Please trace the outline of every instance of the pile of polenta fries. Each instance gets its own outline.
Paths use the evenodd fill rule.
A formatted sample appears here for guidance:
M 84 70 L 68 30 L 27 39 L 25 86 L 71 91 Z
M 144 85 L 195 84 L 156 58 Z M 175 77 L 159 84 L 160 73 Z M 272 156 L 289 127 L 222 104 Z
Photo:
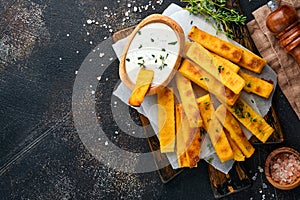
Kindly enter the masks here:
M 171 152 L 176 152 L 179 167 L 196 167 L 200 159 L 201 137 L 201 132 L 206 131 L 219 158 L 223 162 L 233 159 L 237 161 L 243 161 L 251 156 L 255 150 L 244 134 L 240 126 L 242 124 L 263 143 L 265 143 L 274 130 L 271 126 L 244 101 L 240 96 L 242 90 L 268 99 L 274 88 L 274 84 L 264 80 L 245 72 L 241 72 L 240 67 L 258 74 L 261 72 L 266 63 L 266 60 L 240 47 L 209 34 L 194 26 L 188 33 L 188 37 L 191 41 L 186 41 L 184 57 L 174 79 L 176 87 L 167 86 L 158 91 L 157 95 L 158 109 L 158 125 L 159 131 L 158 136 L 160 143 L 160 149 L 162 153 Z M 135 86 L 129 99 L 129 104 L 135 106 L 140 106 L 151 85 L 154 74 L 151 70 L 145 68 L 141 68 Z M 193 85 L 198 85 L 208 93 L 197 98 Z M 214 107 L 211 95 L 215 96 L 221 104 L 216 108 Z M 179 99 L 176 99 L 174 93 L 176 89 L 179 95 Z

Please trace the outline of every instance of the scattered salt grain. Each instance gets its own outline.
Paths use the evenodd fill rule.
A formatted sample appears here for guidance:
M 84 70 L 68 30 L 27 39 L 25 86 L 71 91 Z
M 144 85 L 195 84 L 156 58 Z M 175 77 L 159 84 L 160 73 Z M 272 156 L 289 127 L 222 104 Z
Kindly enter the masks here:
M 61 56 L 59 59 L 60 60 L 62 60 Z
M 91 41 L 88 43 L 93 44 L 93 42 Z
M 104 53 L 100 53 L 99 56 L 101 59 L 105 54 Z
M 78 74 L 78 71 L 75 71 L 75 74 Z
M 262 167 L 260 166 L 258 166 L 258 169 L 260 173 L 263 173 L 264 171 Z
M 105 5 L 104 10 L 107 10 L 109 8 L 106 6 Z
M 131 6 L 131 4 L 129 2 L 127 6 L 129 9 Z
M 133 9 L 134 12 L 137 12 L 138 8 L 135 6 Z
M 97 79 L 99 82 L 101 80 L 101 76 L 98 76 Z
M 112 61 L 114 59 L 112 57 L 108 60 Z
M 257 178 L 257 173 L 255 173 L 255 174 L 252 178 L 252 179 L 254 182 Z
M 94 22 L 90 19 L 89 18 L 86 22 L 88 23 L 86 24 L 92 24 Z
M 79 52 L 77 49 L 76 53 L 78 54 Z
M 65 36 L 69 37 L 71 35 L 68 34 Z
M 107 146 L 108 145 L 108 141 L 105 141 L 105 145 Z
M 264 189 L 268 188 L 267 184 L 263 183 L 262 187 L 263 185 L 263 189 Z
M 95 91 L 93 90 L 90 92 L 93 94 L 95 94 Z
M 115 134 L 118 134 L 118 131 L 115 131 Z

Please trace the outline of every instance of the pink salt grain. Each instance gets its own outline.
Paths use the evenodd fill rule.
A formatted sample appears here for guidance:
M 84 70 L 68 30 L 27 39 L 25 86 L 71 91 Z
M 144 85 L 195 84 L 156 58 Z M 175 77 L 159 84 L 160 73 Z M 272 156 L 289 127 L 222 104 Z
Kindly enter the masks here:
M 280 184 L 291 184 L 295 182 L 300 176 L 300 161 L 297 157 L 292 154 L 286 153 L 282 153 L 278 155 L 272 160 L 270 167 L 271 175 L 272 179 Z

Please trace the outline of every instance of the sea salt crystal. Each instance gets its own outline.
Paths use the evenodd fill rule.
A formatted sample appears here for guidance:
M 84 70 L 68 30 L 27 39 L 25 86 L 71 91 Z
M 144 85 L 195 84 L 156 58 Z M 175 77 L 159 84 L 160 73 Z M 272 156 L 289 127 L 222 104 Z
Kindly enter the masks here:
M 93 94 L 95 94 L 95 91 L 93 90 L 90 92 Z
M 90 19 L 89 19 L 85 22 L 88 24 L 92 24 L 94 22 Z
M 75 74 L 78 74 L 78 71 L 75 71 Z
M 104 10 L 107 10 L 109 8 L 106 6 L 105 5 Z
M 281 184 L 289 184 L 294 182 L 299 178 L 300 174 L 299 168 L 300 160 L 295 157 L 294 155 L 290 154 L 279 154 L 274 160 L 271 164 L 271 168 L 270 166 L 271 172 L 271 176 L 273 180 L 280 183 Z
M 101 59 L 105 54 L 104 53 L 100 53 L 99 56 Z
M 261 166 L 258 166 L 258 169 L 260 173 L 263 173 L 264 170 L 263 169 Z
M 263 185 L 263 189 L 266 189 L 268 187 L 267 184 L 263 183 L 262 187 Z
M 97 79 L 99 82 L 101 80 L 101 76 L 98 76 Z
M 108 145 L 108 141 L 105 141 L 105 145 L 107 146 Z

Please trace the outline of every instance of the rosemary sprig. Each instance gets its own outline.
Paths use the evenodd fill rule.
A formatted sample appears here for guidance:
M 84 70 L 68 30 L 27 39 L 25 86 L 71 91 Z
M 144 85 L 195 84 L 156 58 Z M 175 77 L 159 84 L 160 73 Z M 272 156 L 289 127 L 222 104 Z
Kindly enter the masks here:
M 226 7 L 226 0 L 182 0 L 180 1 L 188 3 L 185 8 L 193 14 L 200 14 L 204 16 L 206 20 L 207 20 L 212 23 L 217 32 L 224 32 L 228 37 L 233 38 L 234 38 L 233 32 L 232 31 L 229 26 L 229 24 L 244 25 L 246 20 L 246 17 L 240 14 L 236 11 L 234 9 L 230 9 Z M 222 30 L 222 26 L 224 26 L 224 30 Z

